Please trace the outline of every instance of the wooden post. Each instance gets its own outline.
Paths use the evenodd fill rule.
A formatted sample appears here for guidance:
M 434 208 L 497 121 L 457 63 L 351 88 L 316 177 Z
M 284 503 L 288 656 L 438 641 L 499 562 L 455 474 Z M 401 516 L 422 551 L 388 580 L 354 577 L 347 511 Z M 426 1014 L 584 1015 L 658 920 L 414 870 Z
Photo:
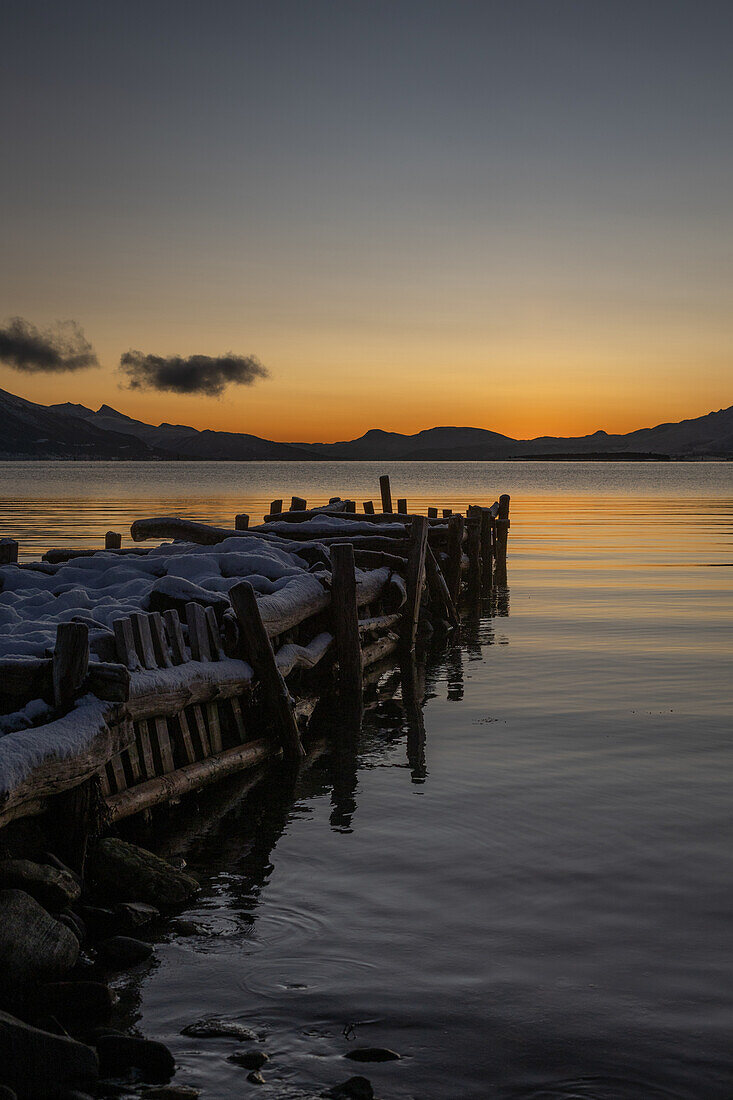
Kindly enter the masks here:
M 509 516 L 510 496 L 505 494 L 499 497 L 499 511 L 495 522 L 496 538 L 496 555 L 497 579 L 500 584 L 506 584 L 506 565 L 508 532 L 510 525 Z
M 18 562 L 18 542 L 10 538 L 4 538 L 0 540 L 0 565 L 13 564 Z
M 375 511 L 373 502 L 371 500 L 363 502 L 363 510 L 365 514 L 374 515 Z
M 301 742 L 293 710 L 293 705 L 287 686 L 276 664 L 272 646 L 262 621 L 254 589 L 248 581 L 242 581 L 231 588 L 229 594 L 244 645 L 245 655 L 262 687 L 265 703 L 272 711 L 279 740 L 285 755 L 291 759 L 300 759 L 305 755 Z
M 492 535 L 493 522 L 490 511 L 482 508 L 480 520 L 480 537 L 482 568 L 482 583 L 485 588 L 491 588 L 493 583 L 493 558 Z
M 463 547 L 464 517 L 458 514 L 449 516 L 448 533 L 446 580 L 454 606 L 458 606 L 461 588 L 461 566 Z
M 382 475 L 379 479 L 380 489 L 382 504 L 382 513 L 392 513 L 393 510 L 389 475 Z
M 442 514 L 443 518 L 447 518 L 452 516 L 452 509 L 448 508 L 444 508 L 443 510 L 442 508 Z
M 428 518 L 438 518 L 438 511 L 437 507 L 429 507 L 427 511 Z
M 466 520 L 467 542 L 467 552 L 469 563 L 469 572 L 468 579 L 469 587 L 474 594 L 480 590 L 482 569 L 481 564 L 481 515 L 469 509 L 470 514 Z
M 120 549 L 122 544 L 122 536 L 120 532 L 108 531 L 105 535 L 105 549 Z
M 356 514 L 356 502 L 352 500 L 347 500 L 345 503 L 345 512 L 348 514 Z
M 50 848 L 69 868 L 83 878 L 89 836 L 99 824 L 99 810 L 101 799 L 98 777 L 94 776 L 75 787 L 62 792 L 50 799 L 46 817 Z
M 235 530 L 247 530 L 249 525 L 249 514 L 243 513 L 235 515 Z
M 55 706 L 60 708 L 69 706 L 85 678 L 88 670 L 89 656 L 88 626 L 84 623 L 72 622 L 58 623 L 52 666 L 53 693 Z
M 410 651 L 414 648 L 419 616 L 422 591 L 425 580 L 425 562 L 427 549 L 428 519 L 422 516 L 414 516 L 411 523 L 412 533 L 407 565 L 407 598 L 404 611 L 402 637 L 404 646 Z
M 341 704 L 352 714 L 362 709 L 362 656 L 360 642 L 353 545 L 349 543 L 335 543 L 330 548 L 332 567 L 332 610 L 334 634 L 339 669 L 338 684 Z
M 399 498 L 397 502 L 397 512 L 401 514 L 407 514 L 407 498 Z
M 271 501 L 269 510 L 270 514 L 280 514 L 283 509 L 283 500 L 281 499 Z
M 290 511 L 302 511 L 306 510 L 307 506 L 307 500 L 293 495 L 291 502 Z
M 461 620 L 454 604 L 444 576 L 440 566 L 429 545 L 426 552 L 426 575 L 431 596 L 442 610 L 448 622 L 453 626 L 457 626 Z

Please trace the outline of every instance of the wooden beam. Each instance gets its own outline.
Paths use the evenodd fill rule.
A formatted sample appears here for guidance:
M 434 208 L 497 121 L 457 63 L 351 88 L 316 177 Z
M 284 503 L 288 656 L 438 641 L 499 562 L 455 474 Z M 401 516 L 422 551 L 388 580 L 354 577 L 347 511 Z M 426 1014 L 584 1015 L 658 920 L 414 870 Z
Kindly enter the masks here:
M 283 677 L 277 666 L 270 639 L 262 621 L 254 589 L 248 581 L 242 581 L 232 587 L 228 593 L 236 616 L 246 656 L 262 688 L 265 706 L 270 708 L 273 715 L 279 741 L 287 758 L 300 759 L 305 756 L 294 714 L 292 701 Z
M 349 543 L 336 543 L 331 548 L 332 572 L 332 614 L 339 668 L 338 683 L 341 706 L 345 708 L 352 714 L 362 709 L 362 665 L 356 592 L 356 583 L 353 546 Z

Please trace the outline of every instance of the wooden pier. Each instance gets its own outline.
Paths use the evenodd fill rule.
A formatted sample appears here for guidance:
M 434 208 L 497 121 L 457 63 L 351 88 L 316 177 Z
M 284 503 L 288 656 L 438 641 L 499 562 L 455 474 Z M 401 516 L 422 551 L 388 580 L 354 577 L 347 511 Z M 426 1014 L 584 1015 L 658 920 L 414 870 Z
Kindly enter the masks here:
M 309 565 L 286 599 L 278 592 L 258 595 L 244 575 L 228 590 L 228 599 L 215 606 L 172 599 L 171 606 L 141 609 L 114 620 L 114 660 L 92 659 L 85 622 L 59 622 L 54 650 L 41 656 L 8 656 L 0 659 L 0 701 L 5 715 L 40 699 L 53 709 L 48 722 L 0 736 L 0 829 L 16 819 L 45 814 L 48 821 L 65 820 L 64 858 L 80 869 L 94 804 L 104 827 L 164 803 L 172 803 L 211 782 L 278 756 L 297 762 L 303 755 L 303 738 L 316 705 L 332 696 L 345 720 L 361 713 L 364 678 L 413 652 L 422 632 L 459 625 L 462 600 L 474 600 L 505 580 L 510 497 L 503 496 L 491 506 L 471 505 L 465 515 L 430 507 L 427 516 L 412 514 L 404 497 L 394 510 L 389 476 L 380 477 L 380 512 L 367 500 L 358 513 L 355 502 L 335 499 L 317 508 L 295 495 L 286 511 L 281 500 L 273 501 L 262 525 L 250 527 L 250 516 L 239 513 L 230 529 L 178 519 L 142 519 L 131 526 L 133 541 L 174 539 L 210 547 L 234 538 L 269 539 L 289 548 Z M 149 553 L 144 545 L 123 549 L 119 533 L 107 532 L 104 550 L 49 550 L 42 563 L 17 564 L 17 543 L 0 539 L 0 560 L 15 569 L 60 569 L 79 558 L 103 553 L 105 560 Z M 27 760 L 18 776 L 18 757 Z

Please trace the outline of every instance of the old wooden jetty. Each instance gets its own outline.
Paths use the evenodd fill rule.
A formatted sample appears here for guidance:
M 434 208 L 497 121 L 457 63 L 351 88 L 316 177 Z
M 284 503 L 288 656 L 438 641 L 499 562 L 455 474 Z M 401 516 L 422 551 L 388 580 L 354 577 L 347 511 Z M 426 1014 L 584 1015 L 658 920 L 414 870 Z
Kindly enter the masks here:
M 380 504 L 331 499 L 328 505 L 308 508 L 306 500 L 273 501 L 262 525 L 250 526 L 247 514 L 237 515 L 232 529 L 170 518 L 140 519 L 130 529 L 135 546 L 123 549 L 119 533 L 108 533 L 104 550 L 49 550 L 41 562 L 17 563 L 17 543 L 0 539 L 0 579 L 18 591 L 23 583 L 44 582 L 56 599 L 69 590 L 64 578 L 87 566 L 112 577 L 121 563 L 149 564 L 154 577 L 165 571 L 166 553 L 187 553 L 189 565 L 200 547 L 224 553 L 231 569 L 220 593 L 195 595 L 195 585 L 163 576 L 140 607 L 114 619 L 109 629 L 95 632 L 94 617 L 74 615 L 54 624 L 55 640 L 40 653 L 3 653 L 0 661 L 0 829 L 21 818 L 44 814 L 49 822 L 63 822 L 63 850 L 68 861 L 80 865 L 93 802 L 108 824 L 180 798 L 219 778 L 278 756 L 299 760 L 309 719 L 321 700 L 337 697 L 340 715 L 359 713 L 365 677 L 413 651 L 421 629 L 458 625 L 462 600 L 505 580 L 510 497 L 502 496 L 494 505 L 472 505 L 464 515 L 430 507 L 427 516 L 410 513 L 405 498 L 393 503 L 388 476 L 380 479 Z M 254 567 L 237 574 L 240 547 L 289 555 L 298 565 L 280 581 L 255 584 Z M 147 540 L 176 540 L 148 548 Z

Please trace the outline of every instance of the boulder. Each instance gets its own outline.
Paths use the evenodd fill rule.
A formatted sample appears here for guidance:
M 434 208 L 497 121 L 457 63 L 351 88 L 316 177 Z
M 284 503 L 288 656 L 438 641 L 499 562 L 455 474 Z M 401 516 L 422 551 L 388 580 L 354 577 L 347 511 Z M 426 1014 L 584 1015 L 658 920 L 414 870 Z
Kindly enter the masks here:
M 57 918 L 60 922 L 66 925 L 75 935 L 81 944 L 85 943 L 87 936 L 87 931 L 83 921 L 74 911 L 69 908 L 58 913 Z
M 0 1012 L 0 1064 L 4 1082 L 14 1090 L 19 1100 L 38 1100 L 42 1097 L 56 1096 L 66 1090 L 93 1088 L 98 1076 L 97 1056 L 92 1048 L 67 1037 L 50 1034 L 33 1027 L 5 1013 Z
M 51 980 L 61 977 L 76 964 L 79 954 L 79 941 L 71 930 L 48 914 L 33 897 L 20 889 L 0 890 L 0 981 L 12 986 L 31 981 Z
M 94 890 L 106 899 L 123 902 L 142 901 L 159 909 L 173 909 L 182 905 L 198 891 L 198 883 L 191 876 L 174 869 L 164 860 L 144 849 L 116 838 L 107 837 L 97 841 L 90 848 L 87 858 L 87 876 Z
M 129 966 L 134 966 L 149 959 L 153 952 L 153 948 L 149 943 L 133 938 L 125 936 L 114 936 L 98 943 L 96 948 L 98 957 L 102 963 L 115 969 L 123 969 Z
M 47 864 L 41 864 L 25 859 L 0 860 L 0 888 L 15 888 L 23 890 L 34 898 L 47 909 L 60 910 L 77 901 L 81 895 L 81 888 L 77 879 L 69 872 Z
M 162 1043 L 138 1037 L 109 1032 L 98 1036 L 96 1044 L 101 1074 L 106 1077 L 124 1076 L 131 1071 L 136 1071 L 147 1080 L 156 1081 L 167 1081 L 175 1073 L 175 1064 L 173 1056 L 169 1049 Z

